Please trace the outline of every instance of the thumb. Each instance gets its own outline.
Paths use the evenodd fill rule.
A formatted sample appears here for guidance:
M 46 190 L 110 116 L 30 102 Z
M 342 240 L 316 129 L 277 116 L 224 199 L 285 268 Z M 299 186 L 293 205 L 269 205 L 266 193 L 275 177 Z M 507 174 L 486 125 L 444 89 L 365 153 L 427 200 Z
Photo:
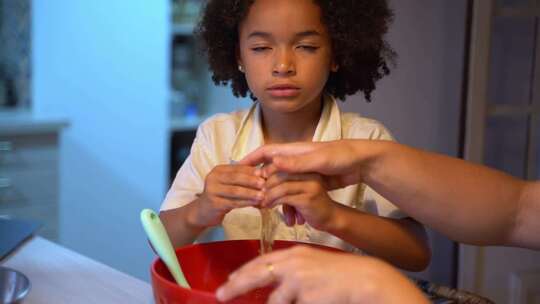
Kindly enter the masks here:
M 255 166 L 264 163 L 271 161 L 273 152 L 272 150 L 272 146 L 268 145 L 270 146 L 263 146 L 250 153 L 238 162 L 241 165 Z

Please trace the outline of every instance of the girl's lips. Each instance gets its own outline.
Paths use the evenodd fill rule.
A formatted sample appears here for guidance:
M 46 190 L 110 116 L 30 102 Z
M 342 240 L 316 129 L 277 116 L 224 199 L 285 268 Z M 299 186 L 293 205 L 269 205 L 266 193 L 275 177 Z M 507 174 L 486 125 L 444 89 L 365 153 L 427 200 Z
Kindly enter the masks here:
M 277 88 L 272 88 L 268 89 L 269 93 L 272 97 L 294 97 L 300 94 L 300 90 L 299 88 L 287 87 L 275 87 Z

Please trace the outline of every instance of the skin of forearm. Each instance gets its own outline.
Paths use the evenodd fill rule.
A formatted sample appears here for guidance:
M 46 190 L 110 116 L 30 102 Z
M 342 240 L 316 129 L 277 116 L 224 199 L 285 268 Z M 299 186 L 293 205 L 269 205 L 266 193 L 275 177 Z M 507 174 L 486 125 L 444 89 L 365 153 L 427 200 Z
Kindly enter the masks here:
M 398 206 L 405 212 L 419 221 L 457 241 L 477 245 L 513 245 L 512 235 L 515 229 L 520 196 L 523 190 L 524 182 L 497 171 L 457 159 L 418 150 L 390 142 L 380 142 L 375 150 L 378 156 L 370 158 L 369 170 L 364 170 L 363 181 L 380 194 Z
M 353 290 L 350 303 L 395 303 L 412 304 L 431 303 L 419 289 L 406 277 L 399 272 L 393 267 L 377 259 L 365 260 L 360 260 L 356 259 L 356 263 L 351 263 L 352 266 L 356 268 L 359 275 L 355 282 L 371 281 L 373 284 L 357 284 L 357 289 Z M 361 261 L 364 263 L 357 263 Z
M 346 241 L 370 255 L 380 258 L 396 266 L 409 271 L 421 271 L 429 264 L 430 258 L 430 250 L 427 246 L 425 232 L 419 224 L 410 219 L 400 219 L 398 220 L 371 215 L 337 203 L 332 218 L 325 230 L 330 233 Z
M 517 217 L 515 227 L 511 234 L 510 239 L 512 241 L 512 245 L 531 248 L 540 250 L 540 181 L 535 182 L 528 182 L 523 186 L 519 200 Z
M 192 218 L 193 216 L 195 204 L 197 203 L 197 199 L 192 202 L 182 207 L 177 208 L 160 212 L 159 216 L 165 228 L 174 247 L 179 247 L 190 244 L 201 234 L 206 227 L 200 227 L 194 224 Z

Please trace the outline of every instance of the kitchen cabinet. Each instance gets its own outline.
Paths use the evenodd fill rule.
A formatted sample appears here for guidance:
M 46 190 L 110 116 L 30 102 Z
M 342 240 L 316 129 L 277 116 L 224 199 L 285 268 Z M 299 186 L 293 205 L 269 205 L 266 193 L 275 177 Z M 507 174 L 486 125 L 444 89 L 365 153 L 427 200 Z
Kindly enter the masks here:
M 68 123 L 63 120 L 38 120 L 26 115 L 9 116 L 5 115 L 0 118 L 0 216 L 36 220 L 43 224 L 38 234 L 53 241 L 58 241 L 58 227 L 59 213 L 58 209 L 59 193 L 59 152 L 60 132 Z

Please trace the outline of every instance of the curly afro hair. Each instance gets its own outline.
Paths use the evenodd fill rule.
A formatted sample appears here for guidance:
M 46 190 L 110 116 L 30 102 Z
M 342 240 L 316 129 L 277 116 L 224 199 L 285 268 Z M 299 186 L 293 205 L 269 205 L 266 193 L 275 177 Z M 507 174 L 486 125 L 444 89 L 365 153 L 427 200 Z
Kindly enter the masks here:
M 347 95 L 352 95 L 359 91 L 363 92 L 367 102 L 371 101 L 371 94 L 375 87 L 375 83 L 384 76 L 390 73 L 389 65 L 394 65 L 396 55 L 384 37 L 393 18 L 393 14 L 388 5 L 386 0 L 313 0 L 321 9 L 323 22 L 327 27 L 330 37 L 335 61 L 339 66 L 338 72 L 331 72 L 323 91 L 343 101 Z M 236 57 L 239 40 L 238 29 L 239 25 L 248 13 L 250 7 L 256 0 L 208 0 L 200 22 L 195 31 L 196 37 L 200 40 L 203 52 L 207 55 L 210 68 L 213 74 L 212 79 L 216 85 L 228 85 L 230 81 L 234 96 L 245 97 L 248 93 L 252 99 L 256 99 L 250 91 L 243 73 L 238 70 Z

